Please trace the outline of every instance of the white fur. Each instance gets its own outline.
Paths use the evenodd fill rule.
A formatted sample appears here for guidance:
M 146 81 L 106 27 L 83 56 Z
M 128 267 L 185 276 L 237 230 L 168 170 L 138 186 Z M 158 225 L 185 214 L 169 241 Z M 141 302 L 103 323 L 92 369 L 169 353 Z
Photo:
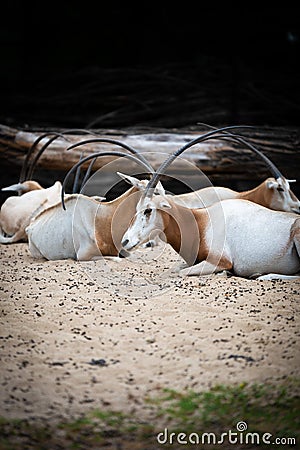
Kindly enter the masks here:
M 97 259 L 103 257 L 117 257 L 121 246 L 121 238 L 134 214 L 140 195 L 138 191 L 145 188 L 148 182 L 147 180 L 140 180 L 135 186 L 113 201 L 100 203 L 94 199 L 81 194 L 72 194 L 66 198 L 66 211 L 62 208 L 61 203 L 45 210 L 34 219 L 26 230 L 28 235 L 30 253 L 37 258 L 45 258 L 49 260 L 67 259 L 69 258 L 83 261 Z
M 16 242 L 20 240 L 27 240 L 25 229 L 33 218 L 43 210 L 51 206 L 59 201 L 61 192 L 61 183 L 57 181 L 50 187 L 46 189 L 38 189 L 27 192 L 20 196 L 13 196 L 8 198 L 1 207 L 0 216 L 0 243 L 7 244 Z M 15 187 L 17 191 L 21 185 L 14 185 L 6 190 L 11 190 L 10 188 Z
M 246 200 L 225 200 L 215 204 L 206 209 L 197 209 L 192 211 L 199 235 L 194 231 L 187 234 L 184 229 L 188 226 L 191 230 L 191 225 L 186 222 L 185 216 L 187 208 L 175 204 L 172 200 L 153 195 L 152 199 L 142 198 L 138 204 L 135 219 L 124 235 L 122 241 L 123 247 L 129 251 L 144 243 L 148 238 L 150 234 L 164 232 L 168 242 L 173 241 L 172 246 L 179 246 L 180 242 L 174 242 L 174 237 L 168 235 L 168 229 L 165 225 L 163 211 L 167 212 L 175 217 L 180 227 L 182 236 L 186 236 L 181 245 L 180 255 L 186 255 L 185 248 L 202 247 L 209 246 L 209 252 L 206 259 L 181 271 L 181 275 L 204 275 L 219 272 L 229 268 L 237 275 L 247 277 L 256 273 L 265 274 L 271 273 L 281 275 L 295 275 L 300 269 L 300 219 L 295 215 L 282 212 L 276 212 Z

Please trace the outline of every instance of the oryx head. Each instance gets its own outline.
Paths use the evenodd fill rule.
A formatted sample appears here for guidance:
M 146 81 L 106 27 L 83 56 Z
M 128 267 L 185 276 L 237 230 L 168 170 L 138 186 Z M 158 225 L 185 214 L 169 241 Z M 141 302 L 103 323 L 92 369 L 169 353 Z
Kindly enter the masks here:
M 19 183 L 8 186 L 1 189 L 3 191 L 10 191 L 17 192 L 19 196 L 31 191 L 36 190 L 41 190 L 43 189 L 41 185 L 37 182 L 32 180 L 27 180 L 29 181 L 24 181 L 23 183 Z
M 265 182 L 266 187 L 269 192 L 270 198 L 270 208 L 274 210 L 280 211 L 291 212 L 295 213 L 300 214 L 300 202 L 293 192 L 291 191 L 289 183 L 297 181 L 295 180 L 288 180 L 282 176 L 276 179 L 274 178 L 268 178 Z
M 136 208 L 136 214 L 129 227 L 123 236 L 121 245 L 125 250 L 130 251 L 144 243 L 154 238 L 164 230 L 164 223 L 161 211 L 171 208 L 170 204 L 163 195 L 154 195 L 151 197 L 143 195 L 139 201 Z
M 219 139 L 227 140 L 231 140 L 244 145 L 262 159 L 268 168 L 274 178 L 269 178 L 265 180 L 264 185 L 267 190 L 267 193 L 269 208 L 275 210 L 300 214 L 300 202 L 293 192 L 291 191 L 289 183 L 297 181 L 295 180 L 287 180 L 273 162 L 263 153 L 255 147 L 252 143 L 248 141 L 242 136 L 232 133 L 228 130 L 236 127 L 225 127 L 224 129 L 214 130 Z M 217 132 L 222 132 L 218 136 Z M 210 137 L 204 139 L 211 139 L 211 135 Z

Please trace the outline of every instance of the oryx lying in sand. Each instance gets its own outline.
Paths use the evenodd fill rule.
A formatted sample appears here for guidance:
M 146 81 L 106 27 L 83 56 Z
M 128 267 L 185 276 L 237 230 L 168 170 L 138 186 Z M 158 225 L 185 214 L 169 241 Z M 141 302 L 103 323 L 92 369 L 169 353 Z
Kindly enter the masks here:
M 173 200 L 177 203 L 190 208 L 202 208 L 210 206 L 217 201 L 229 199 L 241 199 L 248 200 L 273 210 L 289 212 L 300 214 L 300 202 L 294 193 L 291 191 L 289 183 L 295 180 L 288 180 L 282 176 L 279 178 L 269 178 L 265 180 L 259 185 L 253 189 L 247 191 L 239 192 L 223 187 L 207 187 L 193 192 L 172 196 Z
M 165 170 L 183 149 L 179 149 L 164 162 L 153 176 L 137 205 L 135 217 L 122 239 L 122 246 L 127 251 L 131 251 L 155 236 L 164 234 L 166 240 L 182 257 L 190 267 L 182 270 L 181 275 L 204 275 L 219 272 L 225 270 L 230 270 L 237 275 L 247 277 L 257 274 L 269 274 L 261 279 L 276 278 L 286 278 L 297 273 L 300 269 L 300 219 L 295 214 L 273 211 L 255 203 L 243 199 L 224 200 L 205 209 L 190 209 L 176 203 L 172 198 L 164 196 L 154 196 L 154 189 Z
M 27 181 L 1 189 L 5 191 L 15 191 L 22 195 L 18 196 L 12 196 L 6 199 L 1 208 L 0 215 L 0 243 L 5 244 L 15 243 L 21 240 L 27 240 L 27 236 L 25 230 L 33 218 L 43 210 L 57 203 L 60 199 L 62 186 L 59 181 L 55 182 L 51 187 L 44 189 L 36 181 Z
M 113 201 L 100 203 L 87 196 L 80 194 L 69 195 L 63 202 L 64 209 L 58 204 L 44 211 L 33 220 L 27 229 L 30 253 L 37 258 L 45 258 L 49 260 L 65 259 L 69 258 L 82 261 L 97 259 L 101 257 L 118 257 L 121 249 L 121 239 L 131 220 L 134 215 L 137 202 L 140 197 L 140 189 L 144 189 L 149 181 L 141 180 L 138 186 L 131 188 L 122 195 Z M 63 185 L 63 190 L 69 176 L 80 165 L 96 157 L 109 155 L 113 156 L 126 157 L 146 166 L 147 170 L 154 170 L 137 158 L 123 152 L 101 152 L 85 158 L 78 163 L 68 172 Z M 157 193 L 162 192 L 160 184 L 157 188 Z
M 188 209 L 163 196 L 143 196 L 137 204 L 135 218 L 122 238 L 122 247 L 127 251 L 131 251 L 157 235 L 164 234 L 166 240 L 183 258 L 191 267 L 181 270 L 182 275 L 204 275 L 229 270 L 237 275 L 247 277 L 257 274 L 269 274 L 273 272 L 282 276 L 296 274 L 300 269 L 300 218 L 293 214 L 273 211 L 249 201 L 245 200 L 224 200 L 205 209 Z

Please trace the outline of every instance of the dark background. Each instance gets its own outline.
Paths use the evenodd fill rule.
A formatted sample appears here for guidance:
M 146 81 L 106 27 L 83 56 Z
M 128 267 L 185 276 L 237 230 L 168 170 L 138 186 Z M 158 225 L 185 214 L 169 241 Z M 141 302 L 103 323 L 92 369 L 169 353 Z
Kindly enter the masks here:
M 11 0 L 1 4 L 0 46 L 1 50 L 0 95 L 0 123 L 14 126 L 43 127 L 129 127 L 133 126 L 174 127 L 195 126 L 199 120 L 214 125 L 242 123 L 262 125 L 299 126 L 300 109 L 299 68 L 300 28 L 297 2 L 224 2 L 220 4 L 211 2 L 102 2 L 94 3 L 69 1 L 51 2 Z

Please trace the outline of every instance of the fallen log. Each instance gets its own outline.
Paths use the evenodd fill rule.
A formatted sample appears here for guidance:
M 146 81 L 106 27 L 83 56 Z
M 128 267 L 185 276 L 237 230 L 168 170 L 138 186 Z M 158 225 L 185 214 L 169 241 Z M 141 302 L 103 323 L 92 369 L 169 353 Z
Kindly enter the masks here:
M 229 180 L 260 180 L 270 175 L 263 162 L 249 150 L 236 143 L 216 139 L 193 146 L 183 153 L 182 157 L 189 162 L 194 164 L 206 174 L 214 184 L 221 184 Z M 116 139 L 132 146 L 144 154 L 156 170 L 165 155 L 169 154 L 207 130 L 199 126 L 198 128 L 164 130 L 160 129 L 139 129 L 131 128 L 123 130 L 90 130 L 100 136 Z M 266 154 L 279 168 L 288 179 L 298 178 L 300 163 L 300 130 L 296 128 L 260 127 L 259 129 L 243 130 L 243 135 Z M 87 155 L 101 151 L 121 150 L 114 145 L 105 143 L 88 144 L 70 151 L 66 150 L 68 146 L 84 139 L 93 138 L 93 135 L 80 135 L 73 133 L 64 138 L 60 137 L 50 144 L 39 160 L 36 171 L 40 169 L 54 170 L 65 174 L 79 159 L 82 154 Z M 0 125 L 0 154 L 1 164 L 7 168 L 11 166 L 21 168 L 28 151 L 38 137 L 47 132 L 51 133 L 55 130 L 23 130 Z M 104 157 L 97 160 L 93 168 L 95 170 L 112 161 L 114 157 Z M 34 154 L 48 141 L 50 136 L 43 138 L 36 148 Z M 176 164 L 175 172 L 180 170 L 180 165 Z M 55 132 L 65 131 L 57 128 Z

